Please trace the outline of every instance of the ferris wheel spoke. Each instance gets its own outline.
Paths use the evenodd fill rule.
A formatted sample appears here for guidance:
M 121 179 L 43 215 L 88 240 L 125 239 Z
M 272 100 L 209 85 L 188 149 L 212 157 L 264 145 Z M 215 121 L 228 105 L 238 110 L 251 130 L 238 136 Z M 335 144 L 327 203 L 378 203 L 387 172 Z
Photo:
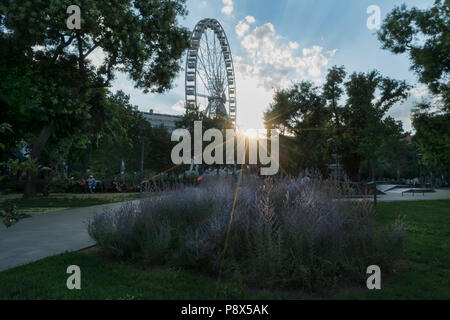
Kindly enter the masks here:
M 206 89 L 208 89 L 207 82 L 204 78 L 203 79 L 202 73 L 201 71 L 203 71 L 205 72 L 206 78 L 208 78 L 208 75 L 206 70 L 205 67 L 204 63 L 200 55 L 199 58 L 198 56 L 200 62 L 203 66 L 204 70 L 201 70 L 199 71 L 201 72 L 197 72 L 197 74 L 200 78 L 204 85 Z
M 206 89 L 207 90 L 208 90 L 207 81 L 204 80 L 201 74 L 202 73 L 198 73 L 198 75 L 200 79 L 204 85 L 204 86 Z
M 215 66 L 211 58 L 211 52 L 209 44 L 208 32 L 205 32 L 205 36 L 206 52 L 206 61 L 208 65 L 209 69 L 209 75 L 211 76 L 211 80 L 214 81 L 215 73 Z
M 206 46 L 207 58 L 208 64 L 210 68 L 210 74 L 214 75 L 214 66 L 211 61 L 211 57 L 210 52 L 211 52 L 209 47 L 208 32 L 205 32 L 205 40 Z
M 200 60 L 201 64 L 203 67 L 206 77 L 209 79 L 211 78 L 209 74 L 208 73 L 208 68 L 207 68 L 203 59 L 202 54 L 198 56 L 199 60 Z M 205 83 L 205 87 L 209 88 L 206 85 Z M 199 49 L 201 51 L 202 51 L 200 47 Z

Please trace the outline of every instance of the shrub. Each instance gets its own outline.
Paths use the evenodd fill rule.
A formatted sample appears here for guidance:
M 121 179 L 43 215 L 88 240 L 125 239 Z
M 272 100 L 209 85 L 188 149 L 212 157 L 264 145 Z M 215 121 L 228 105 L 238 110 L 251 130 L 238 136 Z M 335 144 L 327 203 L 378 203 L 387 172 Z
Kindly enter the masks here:
M 379 265 L 384 270 L 389 270 L 402 251 L 404 229 L 401 221 L 385 229 L 375 228 L 374 215 L 371 203 L 342 201 L 336 200 L 334 188 L 319 180 L 304 184 L 298 179 L 271 179 L 262 180 L 247 176 L 241 184 L 234 179 L 209 178 L 203 181 L 199 187 L 177 187 L 158 196 L 144 199 L 137 205 L 128 204 L 115 212 L 105 212 L 96 216 L 89 222 L 88 229 L 90 235 L 105 252 L 120 258 L 130 259 L 145 264 L 161 264 L 194 269 L 217 274 L 222 263 L 225 275 L 237 277 L 253 284 L 262 286 L 315 289 L 330 286 L 341 280 L 357 280 L 366 279 L 366 267 L 373 264 Z M 226 241 L 227 245 L 226 255 L 222 256 Z M 230 215 L 233 211 L 233 219 L 230 224 Z M 227 240 L 227 230 L 230 225 L 230 231 Z

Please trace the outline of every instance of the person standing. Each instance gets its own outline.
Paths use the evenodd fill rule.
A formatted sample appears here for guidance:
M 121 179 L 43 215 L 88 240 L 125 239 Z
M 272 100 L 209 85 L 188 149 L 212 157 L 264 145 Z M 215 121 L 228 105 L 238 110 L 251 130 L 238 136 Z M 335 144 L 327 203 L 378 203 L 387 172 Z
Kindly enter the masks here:
M 87 181 L 88 183 L 88 185 L 90 193 L 91 193 L 95 192 L 92 190 L 95 189 L 96 180 L 95 179 L 92 175 L 90 175 Z

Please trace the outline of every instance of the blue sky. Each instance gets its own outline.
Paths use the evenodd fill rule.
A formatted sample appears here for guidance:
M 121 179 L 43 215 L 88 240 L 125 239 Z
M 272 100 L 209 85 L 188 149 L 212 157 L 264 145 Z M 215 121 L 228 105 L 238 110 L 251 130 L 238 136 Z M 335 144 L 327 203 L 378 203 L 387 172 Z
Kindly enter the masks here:
M 415 87 L 409 100 L 402 104 L 395 105 L 390 112 L 393 117 L 403 121 L 405 130 L 411 130 L 409 115 L 414 102 L 426 96 L 426 88 L 417 82 L 417 78 L 409 69 L 409 61 L 407 55 L 394 55 L 387 51 L 381 49 L 374 30 L 369 30 L 366 23 L 370 15 L 366 11 L 371 4 L 380 7 L 382 20 L 394 6 L 407 2 L 407 6 L 416 6 L 423 9 L 433 4 L 432 0 L 278 0 L 187 0 L 188 16 L 178 22 L 191 30 L 198 21 L 204 18 L 215 18 L 221 23 L 229 39 L 235 65 L 237 92 L 237 123 L 244 128 L 262 128 L 262 114 L 272 101 L 274 88 L 282 88 L 301 80 L 311 80 L 318 84 L 323 82 L 327 69 L 334 65 L 344 65 L 349 73 L 356 71 L 361 72 L 377 69 L 384 75 L 401 80 L 406 80 Z M 114 91 L 120 89 L 130 95 L 131 101 L 143 111 L 153 109 L 157 112 L 181 115 L 184 98 L 184 75 L 182 71 L 175 81 L 175 88 L 163 94 L 145 94 L 133 88 L 133 83 L 128 80 L 125 75 L 119 75 L 112 86 Z

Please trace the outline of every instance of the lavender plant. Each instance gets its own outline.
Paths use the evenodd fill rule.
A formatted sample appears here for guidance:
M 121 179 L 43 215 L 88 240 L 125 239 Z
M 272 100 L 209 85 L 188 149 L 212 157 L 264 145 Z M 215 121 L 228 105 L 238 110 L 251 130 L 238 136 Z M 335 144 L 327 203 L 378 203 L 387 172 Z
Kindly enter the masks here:
M 89 222 L 88 229 L 90 235 L 105 252 L 117 257 L 134 260 L 144 264 L 162 264 L 199 270 L 213 274 L 217 273 L 222 262 L 224 274 L 242 279 L 252 284 L 275 287 L 289 287 L 314 289 L 329 286 L 343 279 L 365 280 L 365 270 L 368 265 L 377 264 L 384 270 L 389 270 L 402 251 L 404 232 L 404 227 L 401 220 L 388 228 L 380 229 L 374 225 L 374 213 L 369 202 L 338 201 L 334 187 L 316 178 L 305 185 L 300 179 L 272 178 L 264 180 L 247 176 L 244 180 L 211 178 L 205 180 L 197 187 L 175 187 L 156 196 L 145 198 L 137 205 L 128 204 L 115 212 L 105 212 L 96 216 Z M 222 255 L 226 240 L 227 246 L 226 254 Z M 229 227 L 229 237 L 225 238 Z M 233 211 L 233 220 L 229 219 Z

